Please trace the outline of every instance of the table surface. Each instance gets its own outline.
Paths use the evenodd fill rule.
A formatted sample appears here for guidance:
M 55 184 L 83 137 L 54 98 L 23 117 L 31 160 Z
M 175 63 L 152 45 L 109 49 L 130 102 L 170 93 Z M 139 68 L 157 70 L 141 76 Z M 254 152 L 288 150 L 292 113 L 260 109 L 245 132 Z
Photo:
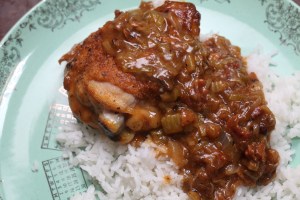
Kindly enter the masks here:
M 4 36 L 15 23 L 30 9 L 39 2 L 41 1 L 39 0 L 0 0 L 0 41 Z M 300 5 L 300 0 L 294 0 L 296 3 Z

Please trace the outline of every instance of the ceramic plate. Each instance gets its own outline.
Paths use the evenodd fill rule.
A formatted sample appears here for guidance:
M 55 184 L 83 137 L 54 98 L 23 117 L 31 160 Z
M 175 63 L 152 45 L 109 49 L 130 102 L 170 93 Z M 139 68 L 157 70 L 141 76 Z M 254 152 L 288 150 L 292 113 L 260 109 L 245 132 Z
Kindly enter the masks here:
M 0 44 L 0 148 L 0 200 L 19 200 L 23 199 L 38 200 L 66 200 L 76 192 L 85 191 L 90 184 L 81 170 L 69 166 L 67 161 L 61 159 L 61 152 L 54 140 L 60 126 L 74 121 L 67 102 L 65 92 L 62 87 L 63 69 L 58 63 L 58 59 L 74 45 L 82 40 L 108 20 L 114 17 L 113 13 L 115 9 L 127 10 L 139 6 L 139 0 L 47 0 L 40 3 L 22 18 L 6 36 Z M 300 11 L 296 4 L 288 0 L 193 0 L 202 15 L 201 28 L 202 33 L 216 32 L 227 37 L 235 44 L 241 47 L 244 56 L 260 46 L 267 53 L 278 51 L 278 55 L 273 60 L 279 67 L 272 68 L 277 72 L 283 74 L 289 74 L 300 69 Z M 297 153 L 292 165 L 300 164 L 300 146 L 297 141 L 293 141 L 293 147 Z

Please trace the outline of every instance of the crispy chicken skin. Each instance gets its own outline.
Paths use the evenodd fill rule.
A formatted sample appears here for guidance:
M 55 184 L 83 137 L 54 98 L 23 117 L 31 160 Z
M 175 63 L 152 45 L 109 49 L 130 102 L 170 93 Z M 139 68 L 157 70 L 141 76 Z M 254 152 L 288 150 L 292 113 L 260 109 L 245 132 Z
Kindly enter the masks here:
M 267 105 L 261 84 L 254 73 L 247 73 L 247 65 L 241 54 L 241 49 L 222 36 L 215 35 L 204 41 L 199 41 L 200 27 L 200 15 L 193 3 L 167 1 L 161 6 L 154 9 L 150 3 L 142 2 L 139 9 L 126 12 L 116 11 L 114 20 L 108 22 L 61 58 L 60 62 L 66 61 L 64 87 L 68 92 L 69 104 L 75 116 L 81 121 L 97 129 L 120 143 L 129 143 L 136 147 L 147 138 L 159 146 L 161 153 L 170 157 L 183 175 L 182 188 L 192 199 L 215 200 L 232 199 L 237 188 L 241 185 L 247 186 L 266 185 L 275 177 L 280 158 L 278 152 L 270 147 L 270 135 L 276 124 L 275 116 Z
M 134 76 L 128 73 L 125 73 L 118 68 L 113 58 L 105 53 L 102 48 L 101 28 L 99 30 L 93 33 L 80 44 L 78 44 L 68 53 L 61 58 L 59 62 L 67 61 L 67 65 L 65 70 L 64 83 L 64 88 L 68 91 L 68 95 L 70 106 L 75 116 L 81 121 L 95 128 L 98 128 L 98 116 L 105 106 L 111 106 L 104 108 L 119 112 L 129 112 L 127 107 L 133 104 L 133 100 L 123 103 L 123 107 L 119 104 L 113 105 L 115 100 L 109 91 L 113 91 L 118 87 L 123 94 L 131 94 L 133 99 L 135 98 L 140 99 L 155 98 L 155 91 L 157 91 L 159 87 L 157 83 L 146 80 L 139 80 Z M 106 85 L 101 88 L 101 86 L 94 83 L 99 82 L 111 83 L 110 87 Z M 106 90 L 106 94 L 102 92 Z
M 133 98 L 136 101 L 158 98 L 162 85 L 158 80 L 148 79 L 142 79 L 130 73 L 124 72 L 116 63 L 114 57 L 107 54 L 102 47 L 103 37 L 103 31 L 111 22 L 109 21 L 101 28 L 89 36 L 81 43 L 76 45 L 58 61 L 61 63 L 67 61 L 64 79 L 64 88 L 67 89 L 70 106 L 75 116 L 81 121 L 95 128 L 99 128 L 99 114 L 105 109 L 120 113 L 130 113 L 135 104 Z M 196 37 L 199 35 L 200 15 L 193 4 L 188 4 L 180 2 L 171 2 L 167 1 L 155 10 L 166 13 L 171 12 L 182 19 L 181 23 L 186 30 Z M 113 98 L 116 93 L 108 93 L 108 91 L 114 91 L 117 86 L 124 96 L 131 95 L 131 98 L 123 100 L 128 102 L 115 102 L 119 97 Z M 116 10 L 115 17 L 117 18 L 122 12 Z M 109 83 L 112 85 L 105 84 L 105 89 L 103 84 L 96 84 L 96 82 Z
M 150 92 L 157 90 L 158 85 L 152 82 L 148 81 L 137 80 L 137 78 L 130 74 L 124 72 L 116 66 L 114 59 L 103 51 L 102 44 L 101 28 L 99 30 L 93 33 L 86 39 L 82 43 L 77 45 L 68 53 L 63 56 L 60 60 L 60 62 L 64 61 L 68 62 L 65 75 L 64 81 L 64 85 L 65 89 L 69 91 L 73 84 L 77 84 L 80 82 L 86 83 L 92 80 L 103 82 L 109 82 L 118 87 L 140 99 L 149 98 L 153 93 Z M 82 95 L 88 95 L 87 93 Z

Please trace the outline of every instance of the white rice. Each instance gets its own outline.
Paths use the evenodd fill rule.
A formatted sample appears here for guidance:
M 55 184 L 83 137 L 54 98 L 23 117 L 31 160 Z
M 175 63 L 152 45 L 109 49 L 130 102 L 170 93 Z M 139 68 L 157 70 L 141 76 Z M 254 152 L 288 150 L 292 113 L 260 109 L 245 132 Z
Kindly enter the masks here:
M 129 145 L 121 145 L 113 142 L 102 134 L 96 133 L 80 125 L 71 125 L 65 127 L 57 137 L 57 141 L 64 146 L 64 157 L 69 158 L 72 164 L 81 168 L 87 172 L 100 186 L 103 190 L 95 190 L 94 186 L 90 186 L 86 193 L 75 195 L 71 200 L 95 200 L 99 198 L 102 200 L 121 199 L 152 199 L 165 200 L 188 199 L 187 195 L 181 190 L 181 183 L 182 176 L 177 173 L 176 165 L 167 158 L 156 159 L 156 146 L 147 140 L 140 148 L 135 148 Z M 291 139 L 300 136 L 300 72 L 290 76 L 278 76 L 271 71 L 269 66 L 272 54 L 264 56 L 257 49 L 254 53 L 247 57 L 248 63 L 248 72 L 255 72 L 264 86 L 264 90 L 268 105 L 275 115 L 277 122 L 275 130 L 272 133 L 271 144 L 280 154 L 280 162 L 275 180 L 266 186 L 254 188 L 238 188 L 235 199 L 244 200 L 250 200 L 254 199 L 265 200 L 277 199 L 278 200 L 293 200 L 300 199 L 300 167 L 292 168 L 289 165 L 295 152 L 291 148 Z M 166 175 L 171 178 L 169 184 L 165 179 Z
M 154 144 L 147 141 L 142 144 L 141 148 L 135 148 L 129 145 L 121 145 L 112 141 L 103 135 L 83 127 L 76 126 L 73 130 L 71 126 L 58 135 L 57 141 L 65 146 L 64 156 L 70 158 L 71 164 L 78 166 L 87 172 L 95 180 L 97 180 L 100 186 L 105 192 L 101 191 L 96 191 L 92 185 L 85 194 L 76 194 L 71 200 L 85 199 L 84 200 L 94 199 L 96 196 L 102 200 L 121 199 L 151 199 L 166 200 L 187 199 L 187 195 L 180 189 L 181 176 L 177 172 L 175 164 L 168 159 L 164 158 L 156 159 L 155 149 L 157 148 Z M 76 156 L 74 158 L 71 152 L 75 152 Z M 86 150 L 80 150 L 79 147 L 84 147 Z M 170 178 L 170 183 L 166 180 Z
M 115 200 L 119 199 L 130 200 L 138 200 L 136 199 L 150 200 L 154 199 L 159 200 L 183 200 L 188 199 L 187 195 L 181 190 L 181 182 L 182 176 L 177 173 L 176 165 L 167 158 L 156 159 L 156 153 L 157 147 L 149 141 L 144 142 L 141 147 L 137 149 L 129 145 L 121 145 L 113 142 L 109 139 L 101 134 L 93 132 L 80 125 L 72 125 L 66 126 L 58 136 L 57 141 L 64 147 L 63 157 L 69 158 L 71 164 L 77 166 L 86 171 L 95 182 L 103 190 L 96 190 L 92 184 L 85 193 L 75 195 L 71 200 Z M 280 155 L 280 163 L 277 170 L 277 175 L 274 181 L 266 186 L 253 188 L 246 188 L 242 187 L 237 190 L 235 199 L 244 200 L 269 200 L 273 199 L 282 200 L 295 200 L 300 199 L 300 167 L 292 168 L 289 165 L 295 152 L 291 148 L 291 140 L 296 137 L 300 137 L 300 73 L 290 76 L 283 77 L 275 75 L 270 68 L 271 58 L 273 54 L 264 55 L 257 50 L 247 58 L 248 64 L 248 71 L 256 73 L 259 79 L 263 84 L 264 90 L 268 105 L 276 117 L 277 121 L 275 129 L 272 133 L 271 142 L 272 147 L 278 151 Z M 154 6 L 157 7 L 163 4 L 165 0 L 152 0 Z M 212 31 L 211 33 L 205 35 L 201 35 L 200 40 L 204 41 L 213 35 Z M 171 181 L 167 182 L 165 177 L 169 177 Z
M 236 199 L 243 200 L 257 199 L 266 200 L 276 199 L 279 200 L 300 200 L 300 165 L 292 169 L 288 164 L 292 161 L 292 157 L 295 152 L 291 148 L 291 141 L 293 138 L 300 137 L 300 73 L 295 73 L 294 75 L 286 76 L 278 76 L 270 69 L 269 64 L 271 60 L 272 53 L 266 56 L 261 53 L 257 50 L 247 58 L 248 64 L 248 71 L 256 73 L 260 81 L 263 83 L 265 95 L 269 106 L 276 118 L 276 126 L 271 135 L 271 146 L 279 152 L 280 156 L 280 163 L 277 169 L 277 176 L 273 182 L 266 186 L 253 189 L 240 188 L 236 195 Z

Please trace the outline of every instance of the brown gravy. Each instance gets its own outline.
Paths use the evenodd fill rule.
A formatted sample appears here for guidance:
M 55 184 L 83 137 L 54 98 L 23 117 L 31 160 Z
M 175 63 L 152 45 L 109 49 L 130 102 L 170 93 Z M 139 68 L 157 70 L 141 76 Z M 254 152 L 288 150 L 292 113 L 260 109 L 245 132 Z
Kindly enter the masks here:
M 151 95 L 143 96 L 137 96 L 138 103 L 132 113 L 125 115 L 125 131 L 135 131 L 135 136 L 131 143 L 136 145 L 145 139 L 146 135 L 150 135 L 153 142 L 166 148 L 167 155 L 177 164 L 184 177 L 182 188 L 192 200 L 204 199 L 214 199 L 219 200 L 232 198 L 238 186 L 249 186 L 266 185 L 274 178 L 279 160 L 278 152 L 270 147 L 269 138 L 276 122 L 273 114 L 267 106 L 261 84 L 254 73 L 247 73 L 247 64 L 241 55 L 240 48 L 231 44 L 226 38 L 216 35 L 205 41 L 199 41 L 200 27 L 200 15 L 192 3 L 166 1 L 163 5 L 157 8 L 153 8 L 150 3 L 143 2 L 139 9 L 126 12 L 115 11 L 116 16 L 114 20 L 108 22 L 99 30 L 102 40 L 101 44 L 106 54 L 114 59 L 119 69 L 144 82 L 155 83 Z M 167 176 L 164 181 L 169 181 Z

